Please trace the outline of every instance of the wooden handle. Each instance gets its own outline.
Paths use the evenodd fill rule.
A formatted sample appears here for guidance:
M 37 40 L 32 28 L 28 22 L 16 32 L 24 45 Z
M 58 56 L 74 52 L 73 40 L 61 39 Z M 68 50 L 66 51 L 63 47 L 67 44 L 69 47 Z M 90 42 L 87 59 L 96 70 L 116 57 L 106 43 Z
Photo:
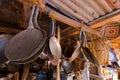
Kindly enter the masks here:
M 24 67 L 23 71 L 22 78 L 21 80 L 27 80 L 27 79 L 29 72 L 29 64 L 25 64 Z
M 77 46 L 72 55 L 69 61 L 70 61 L 70 63 L 75 60 L 78 56 L 80 52 L 80 43 L 81 42 L 77 41 Z
M 58 60 L 57 69 L 57 75 L 56 80 L 60 80 L 60 60 Z
M 19 72 L 15 72 L 14 76 L 14 80 L 19 80 L 19 74 L 20 76 Z

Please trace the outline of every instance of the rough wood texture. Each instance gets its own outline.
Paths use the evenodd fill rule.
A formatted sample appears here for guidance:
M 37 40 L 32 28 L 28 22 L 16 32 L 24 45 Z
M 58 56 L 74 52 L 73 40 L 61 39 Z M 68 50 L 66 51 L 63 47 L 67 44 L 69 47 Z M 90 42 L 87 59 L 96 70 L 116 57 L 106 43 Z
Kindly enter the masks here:
M 3 0 L 2 4 L 0 6 L 0 21 L 10 24 L 16 24 L 14 25 L 19 24 L 20 16 L 21 11 L 22 13 L 22 4 L 20 3 L 16 0 Z
M 21 20 L 20 18 L 19 23 L 20 27 L 25 28 L 27 27 L 30 14 L 31 10 L 31 7 L 28 6 L 23 4 L 23 11 L 20 16 Z
M 15 34 L 23 30 L 12 28 L 8 27 L 0 26 L 0 32 L 5 33 L 10 33 Z

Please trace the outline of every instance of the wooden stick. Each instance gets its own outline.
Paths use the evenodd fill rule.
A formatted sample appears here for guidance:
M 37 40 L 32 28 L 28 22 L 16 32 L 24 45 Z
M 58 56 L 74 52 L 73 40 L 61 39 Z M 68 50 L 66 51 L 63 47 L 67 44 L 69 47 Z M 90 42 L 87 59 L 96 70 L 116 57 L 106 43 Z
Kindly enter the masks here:
M 57 75 L 56 80 L 61 80 L 60 77 L 60 60 L 58 60 L 57 69 L 57 73 L 56 77 Z
M 22 78 L 21 80 L 27 80 L 27 79 L 29 72 L 29 64 L 25 64 L 24 67 L 23 71 Z
M 19 72 L 15 72 L 14 76 L 14 80 L 19 80 L 19 77 L 20 73 Z

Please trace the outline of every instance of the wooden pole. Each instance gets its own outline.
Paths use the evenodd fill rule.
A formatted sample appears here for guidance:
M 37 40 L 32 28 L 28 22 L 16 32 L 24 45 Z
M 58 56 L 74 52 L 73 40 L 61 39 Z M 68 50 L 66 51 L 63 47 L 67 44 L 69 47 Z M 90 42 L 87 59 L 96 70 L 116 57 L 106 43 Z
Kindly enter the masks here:
M 25 68 L 23 70 L 22 79 L 20 80 L 27 80 L 27 79 L 29 72 L 29 64 L 25 64 L 23 68 Z
M 19 80 L 20 73 L 19 72 L 15 72 L 14 75 L 14 80 Z
M 56 77 L 57 75 L 56 80 L 60 80 L 60 60 L 58 60 L 57 68 L 57 72 Z
M 52 10 L 49 11 L 49 16 L 55 16 L 55 19 L 70 26 L 74 28 L 75 28 L 79 29 L 80 27 L 85 31 L 98 35 L 100 37 L 102 37 L 100 33 L 94 29 L 81 23 L 71 19 L 67 17 L 56 12 Z

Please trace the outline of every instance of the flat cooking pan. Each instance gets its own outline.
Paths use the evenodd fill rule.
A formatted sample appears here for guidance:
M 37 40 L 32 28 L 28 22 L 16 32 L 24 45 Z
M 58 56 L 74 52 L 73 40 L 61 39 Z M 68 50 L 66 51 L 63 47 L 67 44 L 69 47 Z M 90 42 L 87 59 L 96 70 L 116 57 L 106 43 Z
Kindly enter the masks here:
M 45 32 L 41 29 L 39 28 L 38 30 L 38 26 L 36 29 L 36 27 L 34 28 L 32 21 L 34 12 L 35 10 L 35 6 L 32 6 L 32 11 L 31 13 L 29 22 L 28 27 L 26 30 L 22 31 L 16 35 L 11 39 L 9 43 L 6 47 L 5 52 L 6 57 L 10 60 L 13 61 L 22 61 L 27 59 L 36 54 L 43 46 L 44 43 L 45 45 L 46 38 L 47 36 Z
M 16 61 L 12 61 L 13 63 L 20 64 L 24 64 L 29 63 L 37 59 L 42 51 L 45 49 L 45 44 L 38 52 L 27 59 L 26 60 Z
M 35 7 L 35 11 L 33 19 L 33 24 L 35 28 L 41 30 L 43 32 L 44 36 L 43 40 L 45 41 L 41 41 L 41 42 L 38 49 L 40 49 L 39 52 L 38 52 L 34 54 L 32 54 L 28 57 L 19 61 L 19 63 L 24 63 L 22 62 L 26 63 L 30 62 L 34 60 L 39 57 L 40 53 L 42 52 L 45 45 L 45 44 L 47 37 L 45 36 L 47 36 L 46 32 L 39 27 L 37 19 L 38 17 L 39 11 L 39 7 L 37 6 Z M 41 50 L 41 48 L 42 48 L 42 49 Z M 38 56 L 37 57 L 37 55 L 38 55 Z M 28 58 L 28 59 L 27 60 L 27 58 Z M 32 58 L 33 58 L 33 59 L 32 60 Z M 28 62 L 28 60 L 29 60 L 29 61 Z
M 52 21 L 52 28 L 49 29 L 52 29 L 51 32 L 49 39 L 49 47 L 50 51 L 52 54 L 54 58 L 59 58 L 57 59 L 61 58 L 61 54 L 62 52 L 60 44 L 58 40 L 55 36 L 55 34 L 56 22 L 53 18 Z M 51 27 L 51 26 L 50 25 L 50 27 Z
M 1 34 L 0 37 L 0 64 L 1 64 L 7 61 L 8 60 L 5 56 L 5 48 L 9 41 L 13 36 L 14 35 L 6 34 Z

